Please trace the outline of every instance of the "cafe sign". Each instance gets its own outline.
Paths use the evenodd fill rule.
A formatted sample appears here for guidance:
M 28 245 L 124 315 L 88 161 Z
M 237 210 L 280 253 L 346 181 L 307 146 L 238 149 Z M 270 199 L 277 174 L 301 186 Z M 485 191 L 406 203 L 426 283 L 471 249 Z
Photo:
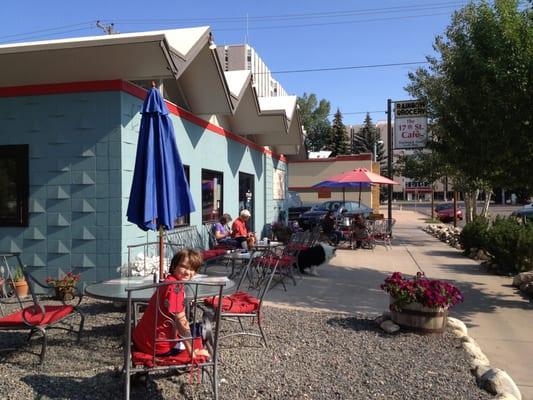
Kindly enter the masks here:
M 426 146 L 427 140 L 427 119 L 425 103 L 419 100 L 410 100 L 406 101 L 399 101 L 395 102 L 394 140 L 394 149 L 407 149 L 422 148 Z

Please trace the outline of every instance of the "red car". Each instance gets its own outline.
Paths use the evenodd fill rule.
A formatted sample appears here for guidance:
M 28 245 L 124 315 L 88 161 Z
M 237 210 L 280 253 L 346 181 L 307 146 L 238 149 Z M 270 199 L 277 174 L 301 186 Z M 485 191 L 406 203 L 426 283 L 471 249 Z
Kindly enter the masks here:
M 453 203 L 445 203 L 438 205 L 435 209 L 435 210 L 437 214 L 437 218 L 443 222 L 448 222 L 453 221 Z M 463 219 L 463 215 L 462 210 L 458 209 L 457 207 L 456 215 L 458 220 L 462 220 Z

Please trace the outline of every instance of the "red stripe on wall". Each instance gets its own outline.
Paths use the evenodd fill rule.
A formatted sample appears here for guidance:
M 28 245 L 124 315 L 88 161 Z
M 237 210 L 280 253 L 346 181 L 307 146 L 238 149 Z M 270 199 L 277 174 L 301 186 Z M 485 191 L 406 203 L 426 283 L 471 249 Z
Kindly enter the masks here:
M 297 163 L 305 163 L 326 162 L 349 161 L 363 161 L 372 159 L 372 154 L 368 153 L 361 154 L 345 156 L 340 156 L 332 158 L 317 158 L 302 160 L 296 160 L 290 161 L 290 164 Z
M 100 81 L 64 83 L 10 87 L 0 88 L 0 97 L 10 97 L 40 95 L 63 94 L 67 93 L 90 92 L 122 91 L 140 99 L 144 100 L 147 91 L 144 89 L 129 82 L 121 80 L 107 80 Z M 165 100 L 166 105 L 171 113 L 192 123 L 217 134 L 228 138 L 262 153 L 287 163 L 286 157 L 235 134 L 200 118 L 170 102 Z

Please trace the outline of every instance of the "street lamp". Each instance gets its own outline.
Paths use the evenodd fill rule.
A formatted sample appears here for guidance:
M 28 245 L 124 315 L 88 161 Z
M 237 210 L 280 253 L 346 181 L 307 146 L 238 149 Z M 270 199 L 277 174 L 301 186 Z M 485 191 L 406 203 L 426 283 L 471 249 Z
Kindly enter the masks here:
M 374 152 L 373 150 L 374 158 L 374 162 L 377 162 L 377 145 L 380 144 L 380 145 L 384 144 L 384 141 L 382 140 L 377 140 L 379 141 L 374 141 L 373 148 Z

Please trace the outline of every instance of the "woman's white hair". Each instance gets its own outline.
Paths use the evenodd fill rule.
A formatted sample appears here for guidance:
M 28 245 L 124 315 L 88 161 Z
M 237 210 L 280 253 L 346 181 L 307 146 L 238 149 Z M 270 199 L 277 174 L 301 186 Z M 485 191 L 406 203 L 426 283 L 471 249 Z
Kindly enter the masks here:
M 250 211 L 246 209 L 244 209 L 240 212 L 240 216 L 243 217 L 250 217 L 251 215 Z

